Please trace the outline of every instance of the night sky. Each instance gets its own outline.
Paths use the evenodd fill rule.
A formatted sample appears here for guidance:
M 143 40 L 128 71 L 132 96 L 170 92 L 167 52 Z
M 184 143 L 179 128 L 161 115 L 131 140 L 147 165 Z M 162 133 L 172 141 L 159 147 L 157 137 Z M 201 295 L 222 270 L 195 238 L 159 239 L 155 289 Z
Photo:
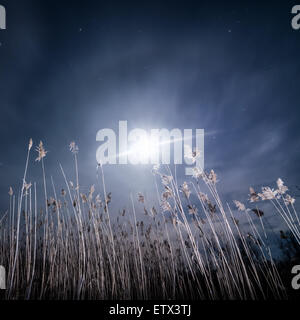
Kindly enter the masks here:
M 0 178 L 0 211 L 7 210 L 9 185 L 17 191 L 22 183 L 28 141 L 31 136 L 36 144 L 42 139 L 48 152 L 45 162 L 47 177 L 53 176 L 58 188 L 64 187 L 58 163 L 64 167 L 70 180 L 74 180 L 74 166 L 68 146 L 73 139 L 79 146 L 79 161 L 81 186 L 85 192 L 91 184 L 97 184 L 96 167 L 96 132 L 103 128 L 117 129 L 119 120 L 127 120 L 129 128 L 193 128 L 205 128 L 205 168 L 215 170 L 220 178 L 219 187 L 224 197 L 247 199 L 249 186 L 273 185 L 279 176 L 293 188 L 300 182 L 300 128 L 299 124 L 300 106 L 299 92 L 300 60 L 300 30 L 296 31 L 291 28 L 291 9 L 295 2 L 283 1 L 241 1 L 237 2 L 219 1 L 58 1 L 0 0 L 7 10 L 7 30 L 0 30 Z M 148 192 L 154 186 L 150 166 L 117 166 L 104 166 L 107 190 L 112 191 L 113 200 L 120 208 L 127 203 L 129 192 Z M 41 187 L 41 167 L 33 153 L 30 160 L 28 181 L 37 181 Z

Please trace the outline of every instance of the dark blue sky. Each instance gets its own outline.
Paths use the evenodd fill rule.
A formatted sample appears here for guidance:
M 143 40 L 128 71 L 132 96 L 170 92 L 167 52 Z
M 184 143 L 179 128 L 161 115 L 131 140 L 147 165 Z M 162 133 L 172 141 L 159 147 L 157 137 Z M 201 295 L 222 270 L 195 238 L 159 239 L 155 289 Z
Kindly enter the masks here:
M 220 175 L 220 191 L 233 197 L 247 197 L 249 186 L 269 185 L 280 177 L 292 187 L 299 182 L 300 128 L 299 124 L 300 106 L 299 92 L 300 60 L 300 32 L 291 28 L 291 8 L 296 3 L 287 1 L 240 1 L 236 3 L 227 1 L 55 1 L 0 0 L 7 10 L 7 31 L 0 30 L 0 146 L 0 192 L 1 210 L 6 208 L 9 186 L 20 187 L 25 160 L 27 144 L 31 136 L 36 144 L 42 139 L 48 152 L 46 160 L 47 176 L 53 175 L 58 186 L 62 187 L 58 163 L 65 167 L 70 180 L 74 180 L 72 158 L 67 146 L 73 139 L 78 143 L 81 185 L 86 188 L 96 182 L 96 132 L 105 127 L 116 129 L 119 120 L 128 120 L 129 128 L 204 128 L 207 134 L 205 138 L 205 168 L 213 168 Z M 128 191 L 144 191 L 154 186 L 149 167 L 112 166 L 105 169 L 108 188 L 119 201 L 120 207 L 128 196 Z M 34 162 L 35 154 L 31 161 L 28 180 L 40 182 L 41 172 L 40 165 Z

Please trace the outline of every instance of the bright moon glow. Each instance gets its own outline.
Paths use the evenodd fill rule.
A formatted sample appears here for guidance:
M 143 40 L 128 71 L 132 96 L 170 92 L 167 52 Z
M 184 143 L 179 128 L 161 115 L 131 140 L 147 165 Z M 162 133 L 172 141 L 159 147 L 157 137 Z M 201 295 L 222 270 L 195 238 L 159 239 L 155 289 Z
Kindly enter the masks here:
M 157 156 L 159 153 L 159 148 L 160 144 L 155 143 L 151 138 L 145 137 L 141 137 L 138 141 L 133 144 L 129 150 L 129 155 L 135 158 L 135 162 L 136 161 L 140 163 L 146 163 Z

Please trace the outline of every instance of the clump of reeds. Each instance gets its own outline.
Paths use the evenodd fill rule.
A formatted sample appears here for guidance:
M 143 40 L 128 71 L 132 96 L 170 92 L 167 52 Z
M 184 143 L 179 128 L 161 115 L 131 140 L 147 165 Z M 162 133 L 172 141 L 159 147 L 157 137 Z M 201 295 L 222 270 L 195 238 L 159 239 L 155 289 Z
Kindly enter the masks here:
M 99 165 L 98 169 L 103 193 L 98 194 L 94 185 L 85 193 L 80 186 L 78 164 L 78 146 L 72 141 L 70 148 L 74 158 L 75 184 L 68 179 L 61 165 L 59 165 L 66 185 L 58 191 L 51 176 L 51 192 L 47 188 L 47 180 L 44 162 L 47 154 L 41 141 L 36 150 L 38 154 L 37 160 L 41 163 L 44 199 L 41 208 L 37 196 L 37 184 L 26 182 L 31 149 L 33 144 L 30 139 L 20 193 L 16 196 L 13 189 L 9 187 L 9 208 L 7 214 L 0 218 L 0 263 L 8 270 L 6 299 L 231 299 L 250 299 L 287 298 L 286 288 L 281 276 L 280 265 L 274 260 L 262 210 L 256 207 L 251 209 L 239 201 L 234 201 L 235 206 L 244 216 L 248 223 L 247 230 L 241 227 L 236 215 L 229 205 L 224 206 L 217 189 L 218 180 L 215 171 L 205 172 L 196 167 L 192 181 L 178 185 L 176 176 L 167 165 L 163 170 L 156 165 L 153 169 L 158 196 L 159 207 L 152 206 L 142 193 L 131 197 L 132 209 L 120 211 L 118 215 L 110 213 L 109 206 L 113 195 L 106 191 L 103 166 Z M 250 203 L 269 200 L 288 227 L 289 233 L 281 231 L 278 237 L 292 239 L 295 249 L 300 243 L 300 228 L 299 217 L 294 206 L 295 200 L 286 193 L 287 189 L 282 180 L 278 178 L 276 191 L 266 186 L 260 194 L 250 188 Z M 197 153 L 192 153 L 190 157 L 196 157 Z

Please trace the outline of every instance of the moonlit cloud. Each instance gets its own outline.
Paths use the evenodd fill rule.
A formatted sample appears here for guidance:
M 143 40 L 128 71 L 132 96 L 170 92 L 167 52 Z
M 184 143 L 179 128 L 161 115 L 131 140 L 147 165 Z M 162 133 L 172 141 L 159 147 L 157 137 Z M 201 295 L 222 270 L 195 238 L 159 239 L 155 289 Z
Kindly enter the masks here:
M 300 44 L 298 34 L 289 28 L 289 7 L 283 3 L 270 8 L 258 5 L 259 10 L 250 3 L 241 5 L 227 3 L 221 6 L 202 4 L 198 1 L 183 1 L 160 3 L 151 1 L 141 7 L 140 2 L 114 3 L 88 1 L 83 8 L 78 4 L 72 4 L 72 15 L 69 14 L 69 2 L 30 1 L 26 4 L 11 1 L 5 4 L 10 15 L 8 31 L 1 33 L 0 62 L 1 113 L 0 124 L 1 164 L 5 163 L 5 171 L 1 170 L 0 195 L 1 209 L 7 205 L 7 190 L 11 184 L 19 187 L 25 162 L 27 141 L 31 136 L 36 144 L 42 139 L 48 151 L 46 162 L 46 173 L 53 175 L 58 185 L 62 184 L 58 167 L 60 161 L 70 176 L 74 174 L 68 146 L 74 139 L 79 146 L 80 178 L 84 187 L 97 183 L 95 154 L 97 149 L 96 132 L 103 128 L 117 129 L 119 120 L 127 120 L 130 128 L 169 128 L 205 128 L 205 164 L 207 168 L 214 168 L 221 180 L 220 189 L 224 195 L 246 195 L 249 185 L 269 184 L 280 176 L 291 185 L 295 185 L 299 179 L 300 128 L 298 122 L 299 117 L 298 88 Z M 105 168 L 107 183 L 117 207 L 127 203 L 129 192 L 147 192 L 153 196 L 153 178 L 150 166 L 109 166 Z M 40 168 L 31 158 L 30 173 L 32 181 L 39 181 L 41 176 Z M 185 179 L 184 173 L 178 170 L 179 182 Z

